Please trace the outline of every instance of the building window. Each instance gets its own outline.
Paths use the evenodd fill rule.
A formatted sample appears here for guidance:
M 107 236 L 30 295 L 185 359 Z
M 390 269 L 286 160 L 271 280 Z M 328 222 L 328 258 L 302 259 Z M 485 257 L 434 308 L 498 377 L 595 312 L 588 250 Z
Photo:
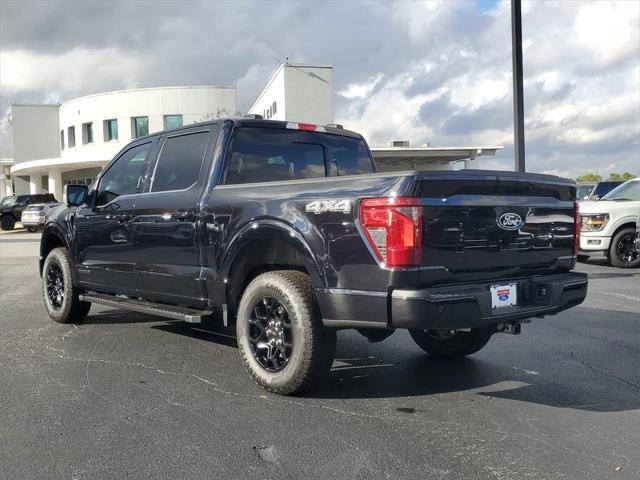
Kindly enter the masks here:
M 274 101 L 272 105 L 272 110 L 274 116 L 277 112 L 277 105 L 275 101 Z
M 132 117 L 131 121 L 132 123 L 132 138 L 137 138 L 145 136 L 149 134 L 148 123 L 148 117 Z
M 165 115 L 164 118 L 164 130 L 168 130 L 178 128 L 183 126 L 183 116 L 181 115 Z
M 83 144 L 92 144 L 93 142 L 93 126 L 92 122 L 87 122 L 89 123 L 84 123 L 82 126 L 82 136 Z
M 75 147 L 75 128 L 76 127 L 72 126 L 67 128 L 67 135 L 68 147 L 71 148 Z
M 61 150 L 64 150 L 65 148 L 64 131 L 65 130 L 61 130 L 60 133 L 60 140 Z
M 118 124 L 117 119 L 111 119 L 107 120 L 104 120 L 103 124 L 104 138 L 105 142 L 118 140 Z

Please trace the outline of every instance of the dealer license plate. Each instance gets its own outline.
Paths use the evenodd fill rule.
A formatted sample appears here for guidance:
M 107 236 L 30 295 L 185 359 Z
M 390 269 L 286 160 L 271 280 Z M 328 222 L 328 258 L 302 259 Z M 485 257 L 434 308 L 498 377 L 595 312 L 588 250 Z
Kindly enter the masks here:
M 517 306 L 517 284 L 509 284 L 507 285 L 495 285 L 490 287 L 492 309 L 514 306 Z

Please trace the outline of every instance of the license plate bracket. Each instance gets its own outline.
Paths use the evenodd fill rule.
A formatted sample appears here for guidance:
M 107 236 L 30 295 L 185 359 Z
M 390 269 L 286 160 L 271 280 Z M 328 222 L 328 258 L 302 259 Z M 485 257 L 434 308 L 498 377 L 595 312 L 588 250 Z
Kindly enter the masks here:
M 517 306 L 517 284 L 512 284 L 494 285 L 490 286 L 491 300 L 491 306 L 493 310 L 501 308 Z

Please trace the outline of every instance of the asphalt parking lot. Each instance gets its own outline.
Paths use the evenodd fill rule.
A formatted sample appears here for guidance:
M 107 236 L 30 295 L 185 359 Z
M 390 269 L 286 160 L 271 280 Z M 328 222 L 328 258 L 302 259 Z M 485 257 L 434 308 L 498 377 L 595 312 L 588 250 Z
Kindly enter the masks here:
M 497 334 L 485 349 L 470 358 L 452 362 L 432 360 L 415 346 L 406 332 L 398 332 L 381 344 L 372 344 L 353 331 L 340 332 L 337 357 L 328 382 L 319 390 L 304 397 L 284 398 L 269 394 L 255 386 L 240 364 L 232 333 L 213 324 L 193 327 L 155 317 L 94 306 L 83 325 L 51 324 L 43 308 L 37 266 L 39 235 L 11 231 L 0 236 L 0 476 L 7 479 L 192 478 L 279 478 L 594 479 L 640 479 L 640 271 L 614 269 L 601 264 L 581 264 L 578 269 L 590 273 L 589 297 L 583 306 L 525 325 L 520 336 Z

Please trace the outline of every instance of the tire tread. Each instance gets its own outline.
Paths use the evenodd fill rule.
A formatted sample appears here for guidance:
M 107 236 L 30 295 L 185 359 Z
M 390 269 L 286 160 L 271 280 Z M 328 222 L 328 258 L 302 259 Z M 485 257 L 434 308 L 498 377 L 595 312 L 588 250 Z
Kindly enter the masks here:
M 50 317 L 54 321 L 58 323 L 79 323 L 85 319 L 91 307 L 91 303 L 78 300 L 79 291 L 74 284 L 73 271 L 71 267 L 71 259 L 69 253 L 65 247 L 58 247 L 51 250 L 47 256 L 43 270 L 43 298 Z M 48 307 L 48 302 L 46 290 L 46 270 L 49 262 L 56 261 L 62 269 L 65 282 L 65 286 L 69 285 L 68 289 L 65 293 L 65 303 L 62 309 L 58 311 L 51 311 Z
M 276 386 L 268 384 L 252 366 L 248 357 L 249 353 L 239 344 L 239 349 L 243 364 L 255 383 L 271 392 L 282 395 L 291 395 L 310 390 L 318 384 L 330 369 L 335 353 L 335 331 L 325 329 L 321 323 L 320 314 L 308 277 L 305 273 L 294 270 L 280 270 L 265 273 L 258 276 L 250 283 L 245 292 L 249 291 L 256 285 L 267 286 L 274 289 L 283 296 L 299 300 L 300 317 L 299 321 L 307 323 L 308 333 L 305 337 L 305 343 L 302 347 L 303 351 L 302 363 L 297 370 L 295 376 L 284 385 Z M 290 291 L 285 292 L 283 287 Z

